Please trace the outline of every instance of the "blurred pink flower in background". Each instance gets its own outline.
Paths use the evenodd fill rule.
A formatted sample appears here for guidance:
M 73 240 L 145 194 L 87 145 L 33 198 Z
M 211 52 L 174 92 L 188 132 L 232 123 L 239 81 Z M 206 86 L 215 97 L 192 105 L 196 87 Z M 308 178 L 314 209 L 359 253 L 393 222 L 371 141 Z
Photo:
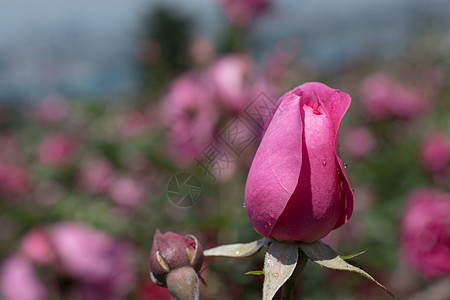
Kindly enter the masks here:
M 57 256 L 60 265 L 59 268 L 67 274 L 86 284 L 96 286 L 100 286 L 118 296 L 128 291 L 132 287 L 134 279 L 133 269 L 130 250 L 127 246 L 116 241 L 104 233 L 80 223 L 75 223 L 67 222 L 54 225 L 48 229 L 52 245 Z
M 196 37 L 190 46 L 189 53 L 190 51 L 190 56 L 194 64 L 201 66 L 205 65 L 212 61 L 216 55 L 216 48 L 213 41 L 207 38 L 203 37 Z
M 299 56 L 301 45 L 299 41 L 290 37 L 289 39 L 285 39 L 278 43 L 274 48 L 264 55 L 263 61 L 263 65 L 266 72 L 269 78 L 275 80 L 280 80 L 284 78 L 290 70 L 295 60 Z
M 421 162 L 425 169 L 434 174 L 445 175 L 445 173 L 449 171 L 450 167 L 450 137 L 444 133 L 440 132 L 434 132 L 427 135 L 427 136 L 423 142 L 420 156 Z
M 38 278 L 30 262 L 25 258 L 19 255 L 15 255 L 4 260 L 0 272 L 0 290 L 5 300 L 44 300 L 45 289 L 43 283 Z
M 124 111 L 117 116 L 116 121 L 116 125 L 119 131 L 123 136 L 130 137 L 135 137 L 146 133 L 154 126 L 154 122 L 150 115 L 145 111 L 140 111 L 136 109 Z
M 82 164 L 79 176 L 80 186 L 91 193 L 99 193 L 105 191 L 114 176 L 114 171 L 112 167 L 109 162 L 105 159 L 101 158 L 97 158 L 93 159 L 88 159 Z
M 195 158 L 199 156 L 200 152 L 213 137 L 214 129 L 218 116 L 217 107 L 213 97 L 211 87 L 205 82 L 203 77 L 195 73 L 187 73 L 177 78 L 173 81 L 167 94 L 163 97 L 161 105 L 161 115 L 163 123 L 169 128 L 169 147 L 174 159 L 179 165 L 184 166 L 192 164 Z
M 32 263 L 52 268 L 56 271 L 55 275 L 70 278 L 71 284 L 58 292 L 63 299 L 66 294 L 79 296 L 75 299 L 93 300 L 102 299 L 120 299 L 121 295 L 129 292 L 134 284 L 135 277 L 131 249 L 129 245 L 115 240 L 104 233 L 81 223 L 69 222 L 64 222 L 45 228 L 34 228 L 23 238 L 20 249 L 21 256 L 17 255 L 4 261 L 1 272 L 1 291 L 7 300 L 33 300 L 44 299 L 44 287 L 35 274 Z
M 396 117 L 408 119 L 416 116 L 424 112 L 431 104 L 430 94 L 427 89 L 414 88 L 406 85 L 398 81 L 389 74 L 383 73 L 373 73 L 364 79 L 361 86 L 361 101 L 367 114 L 373 117 L 377 118 Z
M 250 24 L 255 18 L 268 8 L 271 1 L 267 0 L 248 0 L 244 1 L 240 0 L 219 0 L 220 3 L 226 15 L 230 21 L 232 23 L 239 26 L 246 26 Z
M 9 162 L 15 161 L 20 154 L 20 143 L 18 137 L 13 133 L 7 133 L 0 136 L 0 161 Z
M 115 176 L 109 183 L 107 191 L 108 196 L 119 206 L 133 210 L 137 209 L 143 201 L 145 197 L 148 193 L 146 186 L 140 182 L 131 178 L 123 176 Z
M 61 96 L 57 94 L 53 94 L 44 98 L 40 101 L 35 109 L 35 116 L 37 120 L 42 122 L 49 123 L 56 123 L 60 121 L 67 115 L 69 108 L 68 104 L 66 99 Z
M 45 229 L 37 228 L 33 229 L 24 236 L 21 243 L 20 251 L 24 257 L 28 258 L 32 263 L 39 265 L 44 265 L 54 261 L 56 257 L 48 234 Z
M 408 203 L 404 213 L 400 234 L 402 254 L 415 270 L 424 275 L 430 277 L 440 277 L 450 274 L 450 194 L 435 190 L 418 189 L 411 192 L 408 198 Z
M 235 54 L 221 57 L 206 71 L 207 80 L 210 80 L 215 90 L 215 95 L 220 103 L 226 108 L 236 112 L 242 110 L 249 102 L 249 89 L 253 62 L 249 56 L 244 54 Z
M 26 195 L 29 190 L 31 183 L 31 177 L 29 173 L 26 169 L 19 166 L 14 165 L 0 162 L 0 191 L 13 195 L 22 196 Z
M 69 162 L 78 147 L 78 143 L 72 138 L 68 136 L 61 134 L 55 134 L 51 135 L 47 135 L 42 141 L 39 146 L 38 151 L 38 158 L 42 163 L 50 165 L 58 165 L 63 164 Z
M 364 158 L 362 157 L 367 157 L 372 154 L 376 147 L 376 140 L 374 136 L 370 130 L 364 127 L 357 127 L 347 130 L 343 138 L 343 141 L 347 151 L 354 156 Z

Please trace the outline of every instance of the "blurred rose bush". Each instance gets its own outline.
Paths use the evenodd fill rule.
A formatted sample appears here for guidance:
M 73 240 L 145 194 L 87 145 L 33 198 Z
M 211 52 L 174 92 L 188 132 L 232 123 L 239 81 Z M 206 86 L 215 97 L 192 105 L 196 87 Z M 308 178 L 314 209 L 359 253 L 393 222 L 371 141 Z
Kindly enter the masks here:
M 135 277 L 133 260 L 129 246 L 114 240 L 104 233 L 82 224 L 69 222 L 57 224 L 46 228 L 36 229 L 28 233 L 22 241 L 21 254 L 11 257 L 3 263 L 1 277 L 2 292 L 6 300 L 15 299 L 48 299 L 52 293 L 50 282 L 43 281 L 36 276 L 34 265 L 41 267 L 45 266 L 48 276 L 57 276 L 51 280 L 65 281 L 69 280 L 71 284 L 65 285 L 59 292 L 62 299 L 74 294 L 83 299 L 111 299 L 119 297 L 130 290 L 134 283 Z M 22 295 L 16 291 L 24 291 Z

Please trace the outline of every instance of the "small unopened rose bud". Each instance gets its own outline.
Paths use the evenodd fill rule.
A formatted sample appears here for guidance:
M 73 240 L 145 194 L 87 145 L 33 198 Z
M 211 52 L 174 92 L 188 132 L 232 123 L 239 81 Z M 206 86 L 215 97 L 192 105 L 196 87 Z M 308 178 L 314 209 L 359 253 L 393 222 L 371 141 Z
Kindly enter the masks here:
M 168 285 L 167 281 L 169 273 L 171 273 L 179 268 L 188 267 L 195 273 L 199 272 L 203 263 L 203 250 L 201 245 L 195 237 L 191 235 L 183 236 L 170 232 L 166 232 L 163 236 L 157 228 L 153 241 L 153 245 L 150 254 L 150 275 L 152 279 L 156 284 L 167 287 Z

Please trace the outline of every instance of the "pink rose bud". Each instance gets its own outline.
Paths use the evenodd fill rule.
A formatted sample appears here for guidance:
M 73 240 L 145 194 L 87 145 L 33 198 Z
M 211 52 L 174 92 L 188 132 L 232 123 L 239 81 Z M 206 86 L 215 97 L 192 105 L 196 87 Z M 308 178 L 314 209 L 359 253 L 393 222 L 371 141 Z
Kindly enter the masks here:
M 203 263 L 203 249 L 201 245 L 195 237 L 191 235 L 183 236 L 170 232 L 166 232 L 163 236 L 157 228 L 154 238 L 152 249 L 150 253 L 150 266 L 152 279 L 157 285 L 167 286 L 167 282 L 168 274 L 177 269 L 185 267 L 193 268 L 196 273 L 199 272 Z
M 248 215 L 256 231 L 266 237 L 282 241 L 293 241 L 314 242 L 326 236 L 330 231 L 339 227 L 347 222 L 353 212 L 353 195 L 345 172 L 345 168 L 338 151 L 338 140 L 340 123 L 351 102 L 350 96 L 338 90 L 332 89 L 321 83 L 305 83 L 282 96 L 278 102 L 278 107 L 268 124 L 250 169 L 245 189 L 245 204 Z
M 416 271 L 428 277 L 440 277 L 450 275 L 450 194 L 435 190 L 415 190 L 410 194 L 402 222 L 400 238 L 401 238 L 401 247 L 403 255 Z

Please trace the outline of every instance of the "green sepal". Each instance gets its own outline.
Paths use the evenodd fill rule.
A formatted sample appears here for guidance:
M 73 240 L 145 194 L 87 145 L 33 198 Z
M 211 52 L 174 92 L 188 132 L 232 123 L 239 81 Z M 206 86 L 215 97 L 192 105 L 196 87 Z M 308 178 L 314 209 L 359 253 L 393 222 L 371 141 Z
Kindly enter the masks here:
M 339 270 L 347 271 L 356 273 L 367 278 L 376 284 L 387 292 L 391 296 L 394 298 L 396 297 L 390 291 L 365 271 L 352 265 L 348 263 L 342 258 L 330 247 L 326 244 L 320 241 L 309 243 L 310 244 L 303 243 L 299 243 L 299 246 L 304 253 L 314 262 L 320 266 L 332 269 Z M 350 255 L 350 257 L 355 257 L 355 255 Z
M 258 253 L 261 248 L 272 240 L 267 238 L 263 238 L 249 243 L 242 243 L 226 245 L 220 246 L 203 251 L 204 256 L 214 256 L 231 257 L 240 258 L 249 257 Z
M 243 274 L 246 275 L 264 275 L 264 270 L 257 270 L 255 271 L 249 271 Z
M 283 285 L 292 275 L 297 264 L 298 258 L 298 244 L 290 242 L 284 242 L 272 241 L 267 250 L 265 255 L 264 270 L 264 274 L 265 276 L 263 286 L 263 300 L 271 300 Z
M 346 260 L 356 257 L 365 253 L 366 251 L 367 253 L 367 249 L 365 250 L 364 250 L 360 252 L 352 254 L 345 256 L 340 255 L 339 257 L 344 260 Z

